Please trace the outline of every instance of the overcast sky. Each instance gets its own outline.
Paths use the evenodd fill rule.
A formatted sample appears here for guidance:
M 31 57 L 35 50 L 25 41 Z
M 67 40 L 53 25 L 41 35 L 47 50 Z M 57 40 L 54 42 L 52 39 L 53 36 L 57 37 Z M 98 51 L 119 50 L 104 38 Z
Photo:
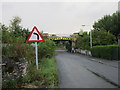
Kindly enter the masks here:
M 26 28 L 29 28 L 30 32 L 32 30 L 33 26 L 37 26 L 37 27 L 40 31 L 43 30 L 44 32 L 60 34 L 72 34 L 72 33 L 80 31 L 80 29 L 84 29 L 87 31 L 89 31 L 91 27 L 94 23 L 96 21 L 105 15 L 108 15 L 113 13 L 117 11 L 118 9 L 118 3 L 116 2 L 2 2 L 2 23 L 9 25 L 10 24 L 10 20 L 15 16 L 19 16 L 22 20 L 21 25 Z M 87 25 L 84 27 L 82 27 L 83 24 Z M 0 7 L 1 9 L 1 5 L 0 3 Z

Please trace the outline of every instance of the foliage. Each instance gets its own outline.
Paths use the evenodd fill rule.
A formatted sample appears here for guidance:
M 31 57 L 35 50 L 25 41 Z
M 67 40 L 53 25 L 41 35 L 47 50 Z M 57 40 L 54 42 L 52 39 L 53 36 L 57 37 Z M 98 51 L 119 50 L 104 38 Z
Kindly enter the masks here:
M 115 12 L 117 13 L 113 13 L 112 15 L 107 15 L 103 17 L 96 22 L 94 23 L 93 27 L 94 29 L 92 31 L 92 42 L 93 46 L 100 45 L 106 45 L 115 44 L 117 43 L 116 40 L 117 35 L 120 33 L 120 30 L 118 29 L 120 25 L 119 18 L 120 20 L 120 12 Z M 90 40 L 90 39 L 89 35 L 85 34 L 85 31 L 84 33 L 82 29 L 79 33 L 79 36 L 77 37 L 76 44 L 76 48 L 87 49 L 89 49 L 90 43 L 89 44 Z
M 45 40 L 44 42 L 40 42 L 38 45 L 38 51 L 39 55 L 38 55 L 40 59 L 43 58 L 49 57 L 50 58 L 55 54 L 55 50 L 56 46 L 54 42 L 50 40 Z
M 104 30 L 99 30 L 101 31 L 95 30 L 93 30 L 92 33 L 92 42 L 93 46 L 100 45 L 106 45 L 115 44 L 116 43 L 115 38 L 115 36 L 111 34 L 111 33 Z
M 12 58 L 10 57 L 15 58 L 17 57 L 18 58 L 24 58 L 30 62 L 34 62 L 33 61 L 35 58 L 35 50 L 33 46 L 29 44 L 16 43 L 14 44 L 4 44 L 2 48 L 2 57 L 5 58 Z M 49 57 L 49 58 L 53 56 L 55 52 L 55 43 L 53 41 L 47 40 L 44 42 L 40 42 L 38 45 L 39 55 L 39 59 Z
M 65 46 L 69 53 L 70 51 L 71 53 L 71 47 L 72 49 L 71 45 L 72 41 L 68 41 L 70 42 L 68 44 L 67 42 Z
M 16 43 L 14 44 L 7 44 L 3 45 L 3 49 L 2 47 L 3 51 L 2 49 L 3 55 L 2 53 L 3 58 L 24 58 L 30 62 L 33 62 L 28 64 L 30 64 L 30 66 L 28 68 L 28 72 L 21 80 L 22 82 L 21 83 L 25 85 L 26 84 L 32 84 L 30 83 L 37 85 L 39 87 L 47 87 L 49 86 L 48 83 L 51 85 L 52 84 L 53 86 L 53 83 L 51 79 L 52 78 L 54 80 L 56 80 L 54 76 L 43 77 L 45 76 L 44 75 L 46 76 L 48 74 L 52 75 L 49 72 L 53 73 L 56 73 L 56 71 L 54 71 L 56 67 L 54 66 L 55 64 L 54 59 L 44 59 L 45 61 L 40 62 L 40 63 L 39 67 L 40 66 L 42 67 L 39 68 L 46 69 L 46 71 L 48 71 L 48 72 L 48 73 L 43 71 L 42 73 L 41 70 L 37 71 L 36 72 L 35 60 L 34 62 L 35 58 L 35 50 L 33 46 L 29 44 L 20 43 Z M 54 54 L 55 45 L 53 41 L 47 40 L 46 41 L 40 44 L 39 49 L 41 51 L 42 51 L 40 55 L 41 55 L 41 58 L 48 57 L 47 55 L 49 55 L 49 57 L 52 57 Z M 8 81 L 6 82 L 4 82 L 4 87 L 15 87 L 13 86 L 17 84 L 19 83 L 17 80 L 15 84 L 14 83 L 15 82 L 12 82 L 10 83 L 11 86 L 8 86 L 9 84 L 7 86 L 7 82 L 8 83 L 10 82 L 8 78 Z M 41 64 L 47 64 L 47 65 L 49 69 L 50 70 L 47 70 L 47 67 L 45 66 L 43 66 L 43 68 Z M 58 81 L 55 81 L 55 85 L 56 83 Z M 12 85 L 11 84 L 12 83 L 13 83 Z M 52 62 L 49 62 L 50 61 Z
M 36 71 L 36 66 L 34 64 L 30 64 L 28 70 L 27 74 L 23 76 L 22 81 L 23 85 L 24 84 L 28 83 L 27 84 L 34 82 L 36 80 L 41 81 L 41 73 L 40 75 L 41 72 L 40 71 Z
M 26 75 L 23 76 L 22 81 L 24 85 L 23 86 L 31 84 L 34 86 L 44 88 L 54 88 L 58 86 L 58 81 L 57 72 L 55 60 L 54 58 L 49 59 L 47 58 L 48 59 L 43 59 L 39 64 L 39 68 L 37 71 L 36 68 L 35 64 L 31 64 L 29 67 L 29 69 Z
M 56 45 L 56 48 L 59 49 L 68 49 L 65 47 L 67 47 L 70 41 L 56 41 L 58 40 L 54 41 Z M 69 44 L 69 46 L 70 46 L 70 45 Z
M 14 17 L 11 21 L 11 25 L 8 27 L 3 24 L 3 26 L 1 23 L 0 28 L 0 29 L 2 32 L 2 43 L 19 43 L 17 42 L 25 43 L 25 41 L 29 34 L 29 30 L 21 27 L 20 25 L 21 21 L 22 20 L 18 17 Z
M 113 60 L 114 59 L 119 60 L 120 58 L 120 46 L 116 45 L 105 45 L 101 46 L 94 46 L 91 50 L 92 56 L 100 58 L 108 59 Z
M 116 44 L 115 38 L 114 34 L 113 36 L 110 32 L 108 32 L 105 30 L 97 31 L 99 30 L 92 30 L 92 42 L 93 46 L 100 45 L 105 45 Z M 76 48 L 86 49 L 89 50 L 90 48 L 90 35 L 86 33 L 88 32 L 83 32 L 83 34 L 77 37 L 76 44 Z
M 4 25 L 2 25 L 1 29 L 2 27 L 2 43 L 5 43 L 3 44 L 7 43 L 11 44 L 9 43 L 24 43 L 26 39 L 26 37 L 24 36 L 20 36 L 16 37 L 13 33 L 9 31 L 9 27 L 8 27 Z M 20 33 L 19 32 L 19 34 L 20 34 Z
M 16 16 L 11 20 L 11 24 L 9 28 L 9 29 L 13 35 L 13 36 L 18 37 L 23 36 L 21 37 L 25 37 L 28 36 L 29 32 L 28 29 L 23 28 L 20 26 L 21 20 L 21 18 Z
M 18 87 L 17 82 L 16 80 L 10 77 L 7 77 L 6 80 L 2 81 L 2 88 L 9 88 L 7 87 L 12 88 L 17 88 Z
M 1 34 L 5 34 L 3 35 L 2 36 L 3 43 L 2 46 L 2 57 L 5 58 L 16 60 L 17 59 L 23 58 L 28 61 L 29 61 L 30 66 L 28 67 L 28 71 L 26 75 L 20 80 L 21 84 L 34 84 L 38 86 L 39 87 L 49 87 L 48 83 L 53 85 L 54 84 L 53 81 L 55 82 L 54 80 L 56 80 L 55 78 L 56 72 L 54 68 L 57 68 L 54 66 L 55 64 L 54 59 L 43 59 L 45 60 L 43 64 L 47 64 L 50 71 L 48 70 L 46 71 L 53 73 L 54 76 L 48 77 L 52 79 L 47 79 L 48 78 L 43 76 L 49 74 L 50 73 L 47 73 L 41 72 L 41 69 L 37 71 L 36 72 L 35 59 L 35 48 L 30 42 L 29 44 L 25 43 L 26 38 L 27 38 L 29 33 L 28 29 L 26 29 L 20 26 L 21 20 L 19 17 L 14 17 L 11 21 L 11 23 L 9 27 L 8 27 L 4 25 L 0 24 L 0 29 L 2 32 Z M 38 45 L 39 55 L 39 59 L 45 58 L 49 57 L 50 58 L 54 56 L 55 50 L 55 46 L 56 46 L 54 42 L 49 40 L 45 40 L 45 42 L 40 42 Z M 7 79 L 8 77 L 6 79 L 5 77 L 4 87 L 8 88 L 21 87 L 17 85 L 19 84 L 19 82 L 14 79 L 15 80 L 9 79 Z M 39 68 L 45 68 L 40 64 L 41 67 Z M 51 62 L 48 61 L 51 60 Z M 47 68 L 46 66 L 45 70 Z M 52 65 L 50 65 L 51 63 Z
M 54 58 L 48 59 L 49 58 L 42 60 L 43 61 L 38 64 L 41 66 L 41 74 L 43 77 L 45 81 L 46 87 L 49 88 L 54 88 L 58 86 L 58 76 L 57 78 L 58 75 L 57 70 L 56 63 Z
M 4 25 L 0 25 L 2 26 L 0 28 L 1 28 L 2 38 L 2 43 L 11 43 L 13 41 L 12 38 L 13 37 L 9 31 L 8 32 L 8 27 Z
M 76 43 L 76 46 L 74 47 L 84 49 L 89 49 L 90 48 L 89 45 L 89 41 L 90 43 L 89 38 L 89 34 L 88 36 L 87 32 L 82 32 L 82 34 L 81 35 L 77 37 L 77 39 L 75 43 Z
M 120 19 L 120 12 L 115 12 L 117 13 L 113 13 L 112 15 L 107 15 L 103 17 L 96 22 L 94 23 L 93 28 L 96 30 L 104 30 L 108 31 L 114 35 L 117 36 L 119 33 L 120 35 L 119 25 L 120 27 L 120 21 L 119 23 Z
M 34 47 L 28 44 L 5 44 L 2 48 L 2 57 L 5 58 L 27 58 L 25 59 L 29 61 L 29 62 L 33 61 L 35 57 L 34 48 Z

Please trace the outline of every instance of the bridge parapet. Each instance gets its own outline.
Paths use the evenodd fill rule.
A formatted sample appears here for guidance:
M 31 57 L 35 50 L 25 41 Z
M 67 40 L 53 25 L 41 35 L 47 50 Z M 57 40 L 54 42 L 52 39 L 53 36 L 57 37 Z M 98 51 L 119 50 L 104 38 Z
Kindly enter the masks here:
M 73 38 L 68 38 L 70 37 L 66 38 L 68 37 L 63 38 L 65 37 L 57 37 L 55 38 L 49 38 L 49 40 L 73 40 Z
M 75 46 L 75 42 L 78 35 L 73 35 L 65 36 L 55 35 L 51 35 L 47 38 L 50 40 L 57 41 L 69 41 L 70 45 L 71 48 Z

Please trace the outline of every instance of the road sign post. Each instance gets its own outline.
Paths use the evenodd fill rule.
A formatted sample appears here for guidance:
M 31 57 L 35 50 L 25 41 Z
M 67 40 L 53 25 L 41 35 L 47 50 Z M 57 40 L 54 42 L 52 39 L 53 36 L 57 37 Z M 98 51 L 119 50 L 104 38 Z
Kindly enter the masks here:
M 36 56 L 36 68 L 38 71 L 38 49 L 37 42 L 35 42 L 35 46 Z
M 43 42 L 44 40 L 44 39 L 38 30 L 37 27 L 34 26 L 33 30 L 32 28 L 32 31 L 28 37 L 26 41 L 27 42 L 35 42 L 35 46 L 36 60 L 36 68 L 38 71 L 38 49 L 37 42 Z

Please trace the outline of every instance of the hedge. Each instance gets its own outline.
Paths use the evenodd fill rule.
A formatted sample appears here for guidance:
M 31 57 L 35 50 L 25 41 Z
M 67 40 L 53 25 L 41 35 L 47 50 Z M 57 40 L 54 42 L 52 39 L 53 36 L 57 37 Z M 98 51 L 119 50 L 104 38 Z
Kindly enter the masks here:
M 93 56 L 99 58 L 107 59 L 112 60 L 120 60 L 120 46 L 116 45 L 104 45 L 102 46 L 93 46 L 91 50 L 92 57 Z

